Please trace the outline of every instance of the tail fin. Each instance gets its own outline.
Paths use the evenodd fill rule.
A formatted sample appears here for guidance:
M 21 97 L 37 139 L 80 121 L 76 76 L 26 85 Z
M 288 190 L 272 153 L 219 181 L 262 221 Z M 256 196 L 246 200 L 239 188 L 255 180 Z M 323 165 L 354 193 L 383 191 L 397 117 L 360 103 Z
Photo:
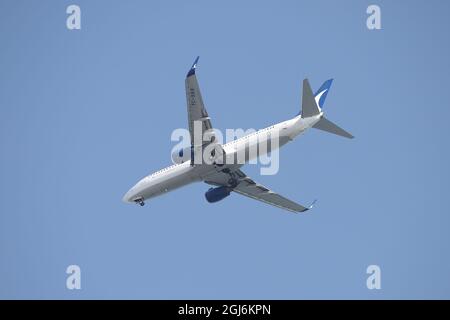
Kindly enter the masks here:
M 333 80 L 334 79 L 328 79 L 330 80 L 325 81 L 322 85 L 317 91 L 314 96 L 315 96 L 315 100 L 319 108 L 323 108 L 324 103 L 326 99 L 328 92 L 332 84 Z
M 311 89 L 308 79 L 304 79 L 303 84 L 302 106 L 301 117 L 304 118 L 311 117 L 320 114 L 321 110 L 316 101 Z
M 322 117 L 317 123 L 313 125 L 313 129 L 314 128 L 321 130 L 341 136 L 352 139 L 354 138 L 353 135 L 352 135 L 336 125 L 324 117 Z

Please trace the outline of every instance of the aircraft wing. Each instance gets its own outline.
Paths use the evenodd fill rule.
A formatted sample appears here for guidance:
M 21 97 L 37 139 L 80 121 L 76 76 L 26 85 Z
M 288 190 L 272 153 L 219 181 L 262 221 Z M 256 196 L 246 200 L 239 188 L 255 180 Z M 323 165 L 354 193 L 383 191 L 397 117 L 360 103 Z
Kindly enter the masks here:
M 187 74 L 185 82 L 188 117 L 188 121 L 190 134 L 191 138 L 191 145 L 196 147 L 201 145 L 208 144 L 208 142 L 202 142 L 202 137 L 200 136 L 196 139 L 194 139 L 194 122 L 197 121 L 201 124 L 202 134 L 206 133 L 209 137 L 209 141 L 211 142 L 215 140 L 215 137 L 212 125 L 208 114 L 204 106 L 200 90 L 196 76 L 195 72 L 197 64 L 199 57 L 197 57 L 194 63 L 191 68 Z
M 312 208 L 314 201 L 309 207 L 305 207 L 282 196 L 257 183 L 240 170 L 229 173 L 219 172 L 205 178 L 206 183 L 217 186 L 229 186 L 230 178 L 236 180 L 237 186 L 232 187 L 234 192 L 265 203 L 293 212 L 304 212 Z

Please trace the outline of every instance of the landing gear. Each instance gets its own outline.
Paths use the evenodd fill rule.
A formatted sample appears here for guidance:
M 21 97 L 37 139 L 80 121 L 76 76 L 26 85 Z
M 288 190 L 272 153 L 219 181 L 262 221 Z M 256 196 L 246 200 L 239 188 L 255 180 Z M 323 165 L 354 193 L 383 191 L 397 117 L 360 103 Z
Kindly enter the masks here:
M 144 206 L 145 204 L 144 200 L 142 199 L 144 198 L 139 198 L 134 200 L 135 203 L 141 205 L 139 206 Z
M 238 184 L 238 180 L 233 177 L 234 178 L 230 178 L 228 181 L 228 185 L 229 184 L 231 188 L 235 188 Z
M 229 178 L 227 182 L 230 188 L 235 188 L 239 183 L 238 176 L 228 168 L 226 168 L 222 170 L 223 173 L 228 174 L 230 178 Z

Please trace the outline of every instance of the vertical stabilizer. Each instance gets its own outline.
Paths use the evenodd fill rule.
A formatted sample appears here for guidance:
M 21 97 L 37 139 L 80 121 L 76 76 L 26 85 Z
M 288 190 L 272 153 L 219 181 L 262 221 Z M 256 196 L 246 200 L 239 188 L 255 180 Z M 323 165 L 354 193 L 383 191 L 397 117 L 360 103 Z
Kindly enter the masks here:
M 305 118 L 310 117 L 318 115 L 321 111 L 319 106 L 317 105 L 315 97 L 311 89 L 308 79 L 304 79 L 303 84 L 302 106 L 301 118 Z

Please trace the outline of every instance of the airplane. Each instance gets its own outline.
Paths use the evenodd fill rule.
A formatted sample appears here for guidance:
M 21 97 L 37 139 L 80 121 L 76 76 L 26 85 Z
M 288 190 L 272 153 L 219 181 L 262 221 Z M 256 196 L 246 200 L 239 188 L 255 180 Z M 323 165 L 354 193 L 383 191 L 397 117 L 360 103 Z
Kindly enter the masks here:
M 205 198 L 210 204 L 224 199 L 233 192 L 295 213 L 304 212 L 312 208 L 315 201 L 310 206 L 304 206 L 286 198 L 256 182 L 244 173 L 240 168 L 251 159 L 249 155 L 250 147 L 248 135 L 233 141 L 223 144 L 217 142 L 212 124 L 204 105 L 196 75 L 196 71 L 199 58 L 198 56 L 187 74 L 185 81 L 189 129 L 191 146 L 173 153 L 174 164 L 147 176 L 142 179 L 125 194 L 122 200 L 127 203 L 133 203 L 143 206 L 146 200 L 150 199 L 194 182 L 202 181 L 212 186 L 205 194 Z M 252 134 L 252 138 L 256 138 L 260 141 L 266 141 L 271 135 L 278 136 L 278 148 L 284 145 L 311 128 L 317 129 L 352 139 L 352 135 L 325 118 L 322 109 L 333 80 L 326 80 L 314 95 L 307 78 L 303 82 L 302 105 L 301 112 L 291 119 L 281 122 L 260 130 Z M 207 149 L 211 150 L 210 161 L 206 163 L 195 163 L 193 154 Z M 194 129 L 196 121 L 208 138 L 199 140 L 194 138 Z M 244 163 L 236 163 L 235 158 L 239 152 L 245 154 Z M 266 152 L 272 151 L 271 145 L 266 148 Z M 221 159 L 215 159 L 220 155 Z

